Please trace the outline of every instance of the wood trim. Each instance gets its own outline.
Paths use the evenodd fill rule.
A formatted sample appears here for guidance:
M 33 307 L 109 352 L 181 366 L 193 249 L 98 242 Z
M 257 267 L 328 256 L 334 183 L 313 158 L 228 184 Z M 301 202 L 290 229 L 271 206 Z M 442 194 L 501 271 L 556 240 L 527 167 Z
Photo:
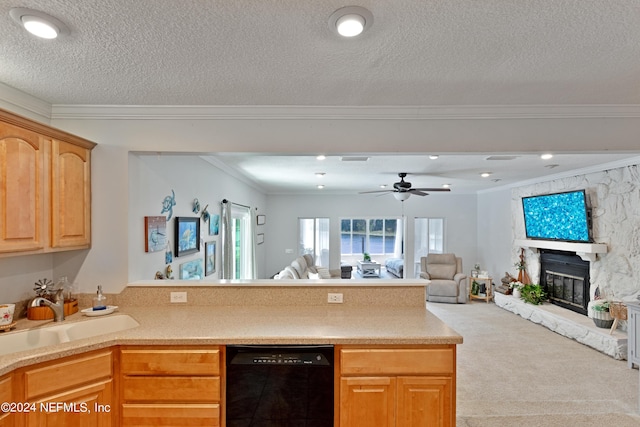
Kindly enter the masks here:
M 16 114 L 4 109 L 0 109 L 0 120 L 35 132 L 44 135 L 76 145 L 91 150 L 98 144 L 81 137 L 71 134 L 67 132 Z

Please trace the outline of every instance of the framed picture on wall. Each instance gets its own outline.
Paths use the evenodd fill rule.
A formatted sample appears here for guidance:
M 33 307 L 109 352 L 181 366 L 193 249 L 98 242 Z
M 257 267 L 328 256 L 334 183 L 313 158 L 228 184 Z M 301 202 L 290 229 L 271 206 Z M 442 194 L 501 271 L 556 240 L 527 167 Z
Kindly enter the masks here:
M 263 244 L 264 242 L 264 235 L 263 233 L 259 233 L 258 235 L 257 233 L 257 239 L 256 241 L 257 245 Z
M 216 241 L 205 242 L 205 276 L 208 276 L 215 272 L 216 248 Z
M 266 215 L 257 215 L 257 225 L 264 225 L 266 222 Z
M 219 226 L 220 216 L 217 214 L 211 214 L 209 217 L 209 229 L 208 234 L 211 235 L 218 235 L 219 233 Z
M 203 278 L 202 259 L 197 259 L 180 264 L 179 269 L 179 276 L 181 280 L 198 280 Z
M 178 257 L 193 253 L 199 252 L 200 248 L 200 217 L 175 217 L 175 255 Z
M 165 250 L 167 243 L 166 218 L 165 216 L 145 216 L 145 252 L 156 252 Z

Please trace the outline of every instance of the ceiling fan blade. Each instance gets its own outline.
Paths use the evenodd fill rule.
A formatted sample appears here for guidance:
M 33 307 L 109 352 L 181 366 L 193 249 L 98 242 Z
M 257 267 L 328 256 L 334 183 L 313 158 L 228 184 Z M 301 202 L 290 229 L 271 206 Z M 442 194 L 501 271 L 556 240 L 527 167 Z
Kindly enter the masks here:
M 426 196 L 430 194 L 420 191 L 417 189 L 412 189 L 408 191 L 413 195 L 422 196 Z
M 395 191 L 393 190 L 378 190 L 376 191 L 368 191 L 360 192 L 357 194 L 362 194 L 379 193 L 390 193 Z
M 448 192 L 452 191 L 448 188 L 413 188 L 412 190 L 424 191 L 435 192 Z

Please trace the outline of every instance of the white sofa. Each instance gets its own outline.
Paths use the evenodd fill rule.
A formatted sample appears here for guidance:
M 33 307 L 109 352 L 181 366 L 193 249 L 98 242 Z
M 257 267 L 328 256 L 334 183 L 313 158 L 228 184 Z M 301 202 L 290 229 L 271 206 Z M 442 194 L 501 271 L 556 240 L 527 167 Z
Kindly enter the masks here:
M 315 265 L 313 256 L 309 254 L 305 254 L 296 258 L 287 266 L 273 277 L 274 279 L 278 280 L 287 279 L 291 280 L 306 279 L 328 279 L 341 278 L 341 270 L 333 270 Z

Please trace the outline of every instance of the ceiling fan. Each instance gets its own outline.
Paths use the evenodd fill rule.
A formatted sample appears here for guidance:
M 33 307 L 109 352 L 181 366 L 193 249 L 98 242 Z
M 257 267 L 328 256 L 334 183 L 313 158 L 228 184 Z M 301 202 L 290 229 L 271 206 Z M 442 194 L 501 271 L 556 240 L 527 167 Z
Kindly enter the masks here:
M 393 189 L 361 192 L 358 194 L 379 193 L 392 193 L 397 200 L 403 201 L 408 199 L 411 195 L 424 196 L 428 195 L 428 192 L 447 192 L 451 190 L 448 188 L 412 188 L 412 184 L 404 180 L 408 173 L 397 173 L 401 180 L 393 184 Z

